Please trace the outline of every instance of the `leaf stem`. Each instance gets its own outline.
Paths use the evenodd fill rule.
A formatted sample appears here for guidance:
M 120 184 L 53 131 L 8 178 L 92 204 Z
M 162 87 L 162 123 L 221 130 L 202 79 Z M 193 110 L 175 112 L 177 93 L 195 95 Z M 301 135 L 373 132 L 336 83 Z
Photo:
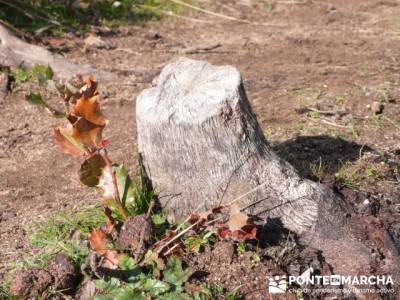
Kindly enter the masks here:
M 101 149 L 103 150 L 101 154 L 101 155 L 105 162 L 107 167 L 109 168 L 110 173 L 112 177 L 112 180 L 114 192 L 114 199 L 119 208 L 120 212 L 125 220 L 126 219 L 128 218 L 128 214 L 126 210 L 121 201 L 118 186 L 117 180 L 116 173 L 110 160 L 107 153 L 106 149 Z

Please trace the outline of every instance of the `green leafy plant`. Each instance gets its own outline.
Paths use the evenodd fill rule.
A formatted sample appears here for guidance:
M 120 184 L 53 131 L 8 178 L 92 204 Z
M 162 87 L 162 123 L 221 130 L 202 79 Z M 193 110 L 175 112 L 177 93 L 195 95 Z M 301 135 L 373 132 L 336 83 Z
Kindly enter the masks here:
M 184 242 L 186 246 L 189 250 L 193 252 L 198 253 L 206 246 L 210 243 L 210 239 L 215 235 L 215 232 L 210 231 L 208 232 L 203 232 L 198 235 L 189 236 Z
M 246 244 L 242 242 L 240 243 L 238 243 L 236 247 L 236 250 L 239 255 L 242 254 L 244 254 L 246 251 Z
M 176 257 L 171 257 L 168 261 L 162 273 L 163 280 L 157 279 L 153 273 L 146 272 L 141 268 L 135 265 L 134 261 L 130 257 L 126 257 L 121 260 L 121 268 L 132 275 L 126 277 L 125 281 L 115 278 L 96 280 L 96 288 L 100 290 L 101 295 L 96 296 L 95 300 L 122 299 L 193 299 L 184 289 L 184 285 L 188 280 L 192 272 L 190 269 L 184 269 L 180 259 Z

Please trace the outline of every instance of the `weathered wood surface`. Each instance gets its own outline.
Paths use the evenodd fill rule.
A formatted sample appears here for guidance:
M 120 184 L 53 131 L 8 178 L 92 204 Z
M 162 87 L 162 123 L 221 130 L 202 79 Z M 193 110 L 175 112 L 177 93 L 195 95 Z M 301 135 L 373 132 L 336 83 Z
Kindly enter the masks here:
M 17 67 L 21 66 L 29 68 L 37 64 L 48 65 L 53 69 L 57 79 L 63 79 L 67 80 L 78 74 L 85 76 L 91 74 L 98 80 L 104 82 L 108 82 L 114 80 L 116 76 L 110 72 L 101 71 L 89 66 L 81 66 L 71 62 L 64 58 L 60 55 L 51 53 L 50 51 L 38 46 L 29 44 L 13 35 L 10 31 L 0 24 L 0 65 L 13 67 Z
M 205 62 L 181 58 L 164 68 L 152 87 L 142 92 L 137 99 L 136 110 L 139 150 L 142 156 L 145 168 L 160 197 L 161 204 L 167 212 L 178 218 L 185 217 L 196 209 L 204 210 L 232 200 L 261 185 L 262 187 L 239 200 L 240 207 L 247 207 L 246 212 L 263 217 L 279 218 L 285 226 L 299 235 L 303 243 L 322 250 L 326 258 L 339 270 L 345 270 L 358 273 L 369 268 L 369 249 L 349 235 L 346 214 L 349 210 L 335 194 L 325 186 L 299 177 L 293 167 L 274 153 L 265 138 L 248 101 L 239 72 L 231 66 L 214 66 Z

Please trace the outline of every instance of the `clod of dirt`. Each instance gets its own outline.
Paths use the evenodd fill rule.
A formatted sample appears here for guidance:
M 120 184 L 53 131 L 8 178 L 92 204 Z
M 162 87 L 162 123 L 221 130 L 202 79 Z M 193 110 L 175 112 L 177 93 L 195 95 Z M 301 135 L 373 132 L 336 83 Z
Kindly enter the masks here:
M 45 270 L 31 269 L 29 270 L 25 270 L 18 272 L 15 276 L 13 281 L 11 285 L 11 294 L 17 297 L 26 298 L 32 297 L 44 290 L 52 283 L 52 278 L 50 274 Z
M 52 260 L 48 266 L 47 270 L 53 278 L 53 286 L 55 289 L 64 290 L 68 291 L 68 290 L 72 289 L 76 286 L 77 282 L 77 276 L 76 271 L 74 266 L 68 257 L 64 254 L 57 254 Z
M 371 106 L 371 111 L 376 114 L 381 114 L 383 112 L 384 108 L 384 104 L 378 101 L 374 101 Z
M 146 215 L 137 215 L 139 216 L 130 217 L 127 219 L 122 227 L 118 238 L 118 242 L 122 248 L 131 250 L 132 253 L 136 260 L 142 257 L 146 250 L 151 239 L 152 235 L 152 227 L 151 222 Z

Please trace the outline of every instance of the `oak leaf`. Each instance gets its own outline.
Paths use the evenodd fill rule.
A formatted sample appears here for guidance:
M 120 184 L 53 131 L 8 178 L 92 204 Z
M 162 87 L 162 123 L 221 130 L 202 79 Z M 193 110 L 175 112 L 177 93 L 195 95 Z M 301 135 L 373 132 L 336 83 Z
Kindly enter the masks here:
M 95 149 L 101 143 L 102 137 L 102 132 L 105 126 L 100 126 L 92 123 L 83 118 L 79 118 L 76 122 L 72 124 L 73 127 L 72 132 L 72 136 L 78 141 L 90 149 Z
M 74 139 L 72 136 L 66 129 L 62 128 L 57 128 L 55 129 L 54 130 L 54 135 L 53 135 L 55 143 L 60 147 L 61 151 L 67 154 L 74 156 L 81 156 L 85 154 L 85 150 L 84 146 Z
M 81 117 L 94 124 L 100 126 L 104 126 L 107 124 L 107 120 L 102 113 L 100 107 L 99 99 L 99 95 L 95 95 L 94 97 L 88 98 L 83 97 L 79 99 L 76 103 L 71 109 L 71 114 L 77 117 Z

